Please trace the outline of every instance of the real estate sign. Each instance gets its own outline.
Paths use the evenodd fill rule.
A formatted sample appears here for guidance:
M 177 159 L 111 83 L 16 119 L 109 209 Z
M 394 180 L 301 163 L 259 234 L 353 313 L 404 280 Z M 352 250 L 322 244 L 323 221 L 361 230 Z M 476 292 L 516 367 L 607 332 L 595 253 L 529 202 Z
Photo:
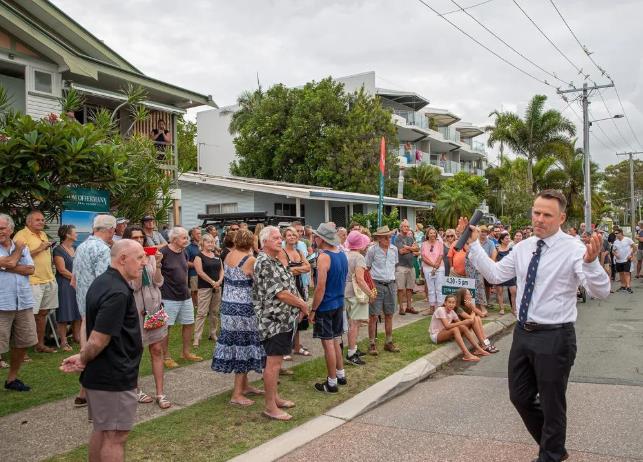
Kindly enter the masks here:
M 447 276 L 442 286 L 442 294 L 446 295 L 455 293 L 459 289 L 464 287 L 470 290 L 472 296 L 475 296 L 476 288 L 475 279 L 458 277 Z
M 76 228 L 78 234 L 78 238 L 75 244 L 76 247 L 85 240 L 92 232 L 92 227 L 95 216 L 100 214 L 109 213 L 109 191 L 85 188 L 70 188 L 70 194 L 64 202 L 64 209 L 61 216 L 61 224 L 73 224 Z

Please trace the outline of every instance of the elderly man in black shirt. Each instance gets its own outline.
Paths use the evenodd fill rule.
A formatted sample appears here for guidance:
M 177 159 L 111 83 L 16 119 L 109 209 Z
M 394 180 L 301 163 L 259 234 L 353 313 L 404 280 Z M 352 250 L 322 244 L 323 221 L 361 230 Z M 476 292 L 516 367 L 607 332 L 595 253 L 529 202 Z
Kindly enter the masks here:
M 133 240 L 123 239 L 116 242 L 111 249 L 111 264 L 107 271 L 96 278 L 89 288 L 87 295 L 86 326 L 87 342 L 79 354 L 66 358 L 60 367 L 63 372 L 81 372 L 80 381 L 87 391 L 90 418 L 94 427 L 89 446 L 89 461 L 111 460 L 118 461 L 124 460 L 124 447 L 129 432 L 134 424 L 137 402 L 136 390 L 139 367 L 143 349 L 138 314 L 132 290 L 127 282 L 140 278 L 146 259 L 143 247 Z

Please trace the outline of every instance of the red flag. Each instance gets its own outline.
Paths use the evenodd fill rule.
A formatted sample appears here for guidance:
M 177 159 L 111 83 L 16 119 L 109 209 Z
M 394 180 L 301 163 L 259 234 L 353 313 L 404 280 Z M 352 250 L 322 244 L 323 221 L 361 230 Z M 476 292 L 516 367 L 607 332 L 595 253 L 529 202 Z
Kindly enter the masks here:
M 386 149 L 386 145 L 385 138 L 383 137 L 381 138 L 380 149 L 380 160 L 379 165 L 380 171 L 384 176 L 385 172 L 385 167 Z

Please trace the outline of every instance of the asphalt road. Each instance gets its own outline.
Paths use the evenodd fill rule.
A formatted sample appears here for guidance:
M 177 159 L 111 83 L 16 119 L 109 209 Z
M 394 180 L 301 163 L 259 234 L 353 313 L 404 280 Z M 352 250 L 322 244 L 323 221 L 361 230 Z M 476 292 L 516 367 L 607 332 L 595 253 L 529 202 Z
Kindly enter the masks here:
M 501 352 L 474 364 L 457 361 L 433 377 L 378 408 L 344 425 L 281 459 L 285 461 L 323 460 L 346 461 L 494 461 L 505 462 L 530 461 L 537 456 L 537 448 L 508 399 L 507 382 L 507 360 L 512 337 L 509 333 L 495 343 Z M 634 294 L 614 293 L 604 302 L 594 300 L 579 304 L 579 316 L 577 326 L 578 353 L 568 390 L 568 425 L 567 446 L 572 462 L 643 461 L 643 295 L 643 280 L 633 280 Z

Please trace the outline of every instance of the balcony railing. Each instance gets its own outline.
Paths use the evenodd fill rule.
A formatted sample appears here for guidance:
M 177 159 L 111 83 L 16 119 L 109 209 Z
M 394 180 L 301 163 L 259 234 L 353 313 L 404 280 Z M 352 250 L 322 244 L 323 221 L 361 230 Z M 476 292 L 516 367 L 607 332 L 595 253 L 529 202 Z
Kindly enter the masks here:
M 486 154 L 485 144 L 481 142 L 477 141 L 472 141 L 472 149 L 477 152 L 479 152 L 483 154 Z
M 428 121 L 427 117 L 423 114 L 418 112 L 411 111 L 399 110 L 395 109 L 394 114 L 404 118 L 407 125 L 416 126 L 421 128 L 428 129 L 429 127 Z
M 446 139 L 452 141 L 456 142 L 460 142 L 460 133 L 454 128 L 450 126 L 446 126 L 448 127 L 437 127 L 438 132 Z

